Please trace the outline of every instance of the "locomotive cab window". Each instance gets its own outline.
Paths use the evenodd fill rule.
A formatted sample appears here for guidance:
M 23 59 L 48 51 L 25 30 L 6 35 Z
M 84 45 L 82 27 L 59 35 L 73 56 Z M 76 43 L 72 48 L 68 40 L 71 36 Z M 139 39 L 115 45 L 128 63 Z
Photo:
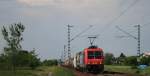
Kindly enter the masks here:
M 94 59 L 94 52 L 92 51 L 88 51 L 88 59 Z
M 97 51 L 95 51 L 95 58 L 98 59 L 100 58 L 101 54 L 101 52 Z
M 88 59 L 100 59 L 103 54 L 102 52 L 98 51 L 88 51 Z

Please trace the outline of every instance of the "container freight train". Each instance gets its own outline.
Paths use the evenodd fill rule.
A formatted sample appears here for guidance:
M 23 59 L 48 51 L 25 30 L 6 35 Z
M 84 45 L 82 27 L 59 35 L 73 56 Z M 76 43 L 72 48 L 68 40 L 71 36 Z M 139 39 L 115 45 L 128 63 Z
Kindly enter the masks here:
M 97 47 L 98 46 L 90 46 L 89 48 L 85 48 L 83 51 L 76 53 L 73 59 L 73 64 L 74 68 L 81 71 L 92 72 L 96 73 L 103 72 L 104 68 L 104 61 L 103 50 L 102 49 Z

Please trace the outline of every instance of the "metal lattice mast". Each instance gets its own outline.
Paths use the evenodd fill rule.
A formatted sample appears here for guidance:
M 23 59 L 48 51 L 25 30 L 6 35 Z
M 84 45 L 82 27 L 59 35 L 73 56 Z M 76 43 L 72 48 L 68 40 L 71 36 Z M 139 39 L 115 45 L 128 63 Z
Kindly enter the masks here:
M 64 58 L 64 62 L 66 59 L 66 45 L 64 45 L 64 57 L 63 55 Z
M 73 27 L 69 25 L 67 26 L 68 28 L 68 56 L 69 62 L 70 64 L 71 54 L 71 50 L 70 47 L 71 49 L 70 44 L 71 40 L 70 35 L 70 31 L 71 29 L 69 28 Z
M 141 53 L 140 54 L 141 49 L 140 44 L 141 46 L 140 41 L 141 43 L 140 38 L 140 25 L 137 25 L 138 31 L 138 35 L 137 39 L 138 45 L 138 51 L 137 49 L 138 53 L 137 53 L 139 57 Z
M 94 26 L 90 25 L 89 27 L 82 31 L 78 34 L 72 38 L 71 39 L 71 34 L 70 30 L 71 32 L 71 27 L 74 27 L 70 25 L 67 25 L 68 29 L 68 46 L 67 44 L 68 48 L 68 55 L 69 65 L 71 62 L 70 63 L 71 57 L 71 44 L 70 43 L 81 35 L 86 32 L 92 27 Z M 66 57 L 66 54 L 65 55 Z

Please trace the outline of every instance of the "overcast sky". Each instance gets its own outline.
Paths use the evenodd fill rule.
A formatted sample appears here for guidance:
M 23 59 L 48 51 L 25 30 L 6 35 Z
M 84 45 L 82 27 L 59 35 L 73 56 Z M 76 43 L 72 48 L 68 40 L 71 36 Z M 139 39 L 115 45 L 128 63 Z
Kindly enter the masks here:
M 133 26 L 139 24 L 142 26 L 141 29 L 141 52 L 150 51 L 150 33 L 149 35 L 150 29 L 150 0 L 0 0 L 0 27 L 9 25 L 18 22 L 20 22 L 25 25 L 26 28 L 24 33 L 23 34 L 24 40 L 22 43 L 23 49 L 27 50 L 31 50 L 35 47 L 37 53 L 41 59 L 47 59 L 60 58 L 61 53 L 63 50 L 63 46 L 68 43 L 67 42 L 67 24 L 73 25 L 73 28 L 71 28 L 71 37 L 73 37 L 85 29 L 89 27 L 89 25 L 93 25 L 94 26 L 82 35 L 71 42 L 71 47 L 72 55 L 77 52 L 81 51 L 85 48 L 89 46 L 89 40 L 86 38 L 90 35 L 101 35 L 95 40 L 95 44 L 102 48 L 103 48 L 105 53 L 108 52 L 112 53 L 116 56 L 117 56 L 122 52 L 123 52 L 127 55 L 136 55 L 137 53 L 137 40 L 136 40 L 131 37 L 122 38 L 118 38 L 115 36 L 128 36 L 117 29 L 116 30 L 116 26 L 118 26 L 123 29 L 135 36 L 137 36 L 137 28 Z M 0 34 L 0 47 L 1 51 L 4 46 L 6 46 L 2 36 Z M 115 19 L 119 16 L 121 16 L 117 19 Z

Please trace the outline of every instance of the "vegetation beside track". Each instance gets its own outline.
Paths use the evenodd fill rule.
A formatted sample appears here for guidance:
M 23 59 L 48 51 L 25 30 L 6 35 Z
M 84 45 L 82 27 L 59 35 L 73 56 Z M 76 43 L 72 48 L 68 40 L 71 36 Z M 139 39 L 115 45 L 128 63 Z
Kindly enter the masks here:
M 50 70 L 53 74 L 53 76 L 74 76 L 73 71 L 62 67 L 51 67 Z
M 48 66 L 44 66 L 40 67 L 36 68 L 38 69 L 32 70 L 27 69 L 25 70 L 26 69 L 22 70 L 24 69 L 20 70 L 16 70 L 15 74 L 13 74 L 15 73 L 9 70 L 0 70 L 0 76 L 48 76 L 48 75 L 51 71 L 52 75 L 53 76 L 74 76 L 74 75 L 72 71 L 61 67 L 56 66 L 46 67 Z
M 105 65 L 105 71 L 109 71 L 116 72 L 125 73 L 137 75 L 144 75 L 145 76 L 150 75 L 150 67 L 148 67 L 142 70 L 143 69 L 134 68 L 131 66 L 123 66 L 109 65 Z

